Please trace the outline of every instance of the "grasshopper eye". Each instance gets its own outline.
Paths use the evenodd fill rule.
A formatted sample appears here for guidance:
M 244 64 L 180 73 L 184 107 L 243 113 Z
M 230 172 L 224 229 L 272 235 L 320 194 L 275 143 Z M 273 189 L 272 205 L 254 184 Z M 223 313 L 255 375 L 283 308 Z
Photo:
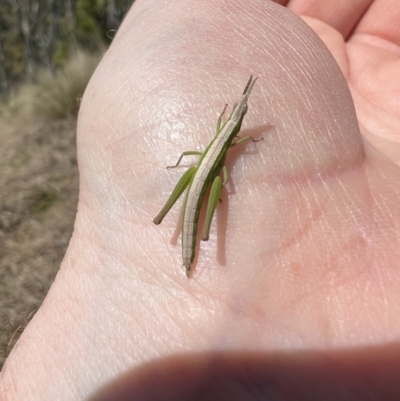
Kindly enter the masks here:
M 243 108 L 243 116 L 247 113 L 248 109 L 248 107 L 247 103 L 246 103 Z

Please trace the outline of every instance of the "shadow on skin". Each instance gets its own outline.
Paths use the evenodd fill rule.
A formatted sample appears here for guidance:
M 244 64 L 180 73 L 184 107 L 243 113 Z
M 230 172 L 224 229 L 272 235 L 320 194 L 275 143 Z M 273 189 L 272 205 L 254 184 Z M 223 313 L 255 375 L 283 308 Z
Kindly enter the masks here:
M 315 351 L 260 353 L 246 353 L 224 352 L 201 354 L 189 354 L 174 356 L 160 360 L 153 361 L 132 370 L 106 386 L 95 395 L 89 401 L 126 401 L 131 400 L 140 401 L 205 400 L 209 401 L 270 400 L 293 400 L 316 401 L 333 400 L 348 401 L 358 400 L 362 401 L 379 400 L 387 401 L 400 399 L 400 346 L 397 342 L 385 346 L 362 348 L 355 350 Z

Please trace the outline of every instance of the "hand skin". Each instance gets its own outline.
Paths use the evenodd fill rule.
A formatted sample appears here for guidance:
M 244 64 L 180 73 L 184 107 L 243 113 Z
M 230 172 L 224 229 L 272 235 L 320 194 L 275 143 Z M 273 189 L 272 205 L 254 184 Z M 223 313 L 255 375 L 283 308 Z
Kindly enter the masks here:
M 400 349 L 400 173 L 400 127 L 400 33 L 395 28 L 400 18 L 400 3 L 396 0 L 316 2 L 309 0 L 291 0 L 285 8 L 264 0 L 206 0 L 136 1 L 85 92 L 78 123 L 78 152 L 81 182 L 79 208 L 74 234 L 61 268 L 44 303 L 19 340 L 1 373 L 0 400 L 153 400 L 159 399 L 388 400 L 399 399 Z M 249 100 L 249 110 L 244 123 L 244 133 L 264 137 L 264 141 L 232 150 L 227 163 L 231 179 L 219 205 L 208 243 L 202 242 L 192 279 L 187 279 L 182 268 L 178 223 L 180 207 L 174 207 L 159 227 L 151 223 L 184 170 L 166 170 L 184 150 L 202 150 L 214 134 L 216 119 L 227 101 L 231 106 L 241 93 L 250 73 L 260 77 Z M 310 28 L 287 8 L 304 15 Z

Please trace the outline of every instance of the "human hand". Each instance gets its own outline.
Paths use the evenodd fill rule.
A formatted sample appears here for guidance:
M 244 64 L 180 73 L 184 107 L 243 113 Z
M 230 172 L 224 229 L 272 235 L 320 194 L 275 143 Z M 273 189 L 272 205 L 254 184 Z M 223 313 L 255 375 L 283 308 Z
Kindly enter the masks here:
M 343 71 L 347 83 L 329 52 L 303 22 L 286 10 L 266 1 L 236 2 L 136 2 L 87 89 L 81 109 L 78 130 L 78 151 L 81 180 L 80 202 L 74 235 L 61 269 L 43 305 L 22 336 L 2 371 L 0 400 L 82 400 L 109 382 L 96 399 L 146 399 L 185 399 L 194 393 L 198 399 L 250 399 L 322 399 L 328 397 L 344 400 L 386 399 L 397 391 L 391 379 L 400 373 L 398 358 L 399 269 L 399 169 L 380 152 L 399 162 L 399 147 L 395 139 L 400 92 L 398 84 L 398 43 L 393 26 L 400 9 L 395 2 L 386 16 L 370 14 L 381 2 L 376 1 L 366 15 L 347 12 L 344 1 L 341 13 L 313 10 L 311 1 L 291 1 L 288 7 L 320 19 L 306 19 L 326 44 Z M 266 138 L 256 146 L 232 150 L 228 162 L 232 179 L 219 207 L 209 242 L 201 244 L 192 279 L 187 279 L 181 267 L 181 254 L 176 226 L 180 207 L 175 207 L 159 227 L 151 223 L 182 172 L 165 170 L 183 150 L 204 148 L 214 134 L 216 119 L 226 101 L 232 106 L 251 72 L 259 78 L 249 101 L 244 128 Z M 378 17 L 387 40 L 374 38 Z M 348 37 L 346 44 L 330 24 Z M 347 84 L 355 100 L 358 122 Z M 387 375 L 373 380 L 383 369 Z M 364 141 L 362 135 L 381 151 Z

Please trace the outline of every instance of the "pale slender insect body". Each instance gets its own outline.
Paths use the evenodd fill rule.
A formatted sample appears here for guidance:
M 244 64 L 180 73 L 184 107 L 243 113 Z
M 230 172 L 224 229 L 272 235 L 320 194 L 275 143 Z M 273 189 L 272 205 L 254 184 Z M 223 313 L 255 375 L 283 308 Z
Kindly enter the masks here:
M 212 143 L 209 149 L 210 154 L 208 158 L 203 158 L 198 166 L 197 170 L 192 182 L 189 187 L 183 216 L 182 239 L 182 249 L 183 265 L 187 270 L 191 265 L 195 256 L 196 238 L 199 214 L 200 210 L 207 188 L 222 167 L 225 157 L 219 161 L 220 150 L 224 144 L 224 143 L 216 138 Z M 213 161 L 214 158 L 213 169 L 207 169 L 207 163 Z
M 220 127 L 223 114 L 226 109 L 226 105 L 217 122 L 217 132 L 215 137 L 203 152 L 184 152 L 174 167 L 178 166 L 182 158 L 187 155 L 199 154 L 200 158 L 195 167 L 191 167 L 182 177 L 164 207 L 154 220 L 154 224 L 159 224 L 188 185 L 188 191 L 185 200 L 182 231 L 182 250 L 183 264 L 189 277 L 195 254 L 198 220 L 200 211 L 207 188 L 212 184 L 202 239 L 207 241 L 212 218 L 218 201 L 221 188 L 227 181 L 227 171 L 224 165 L 227 151 L 230 147 L 249 140 L 256 141 L 251 137 L 245 137 L 233 143 L 240 130 L 243 119 L 247 111 L 247 100 L 257 79 L 253 80 L 251 76 L 240 99 L 234 106 L 230 116 L 224 125 Z M 218 175 L 223 168 L 224 181 L 222 182 Z

